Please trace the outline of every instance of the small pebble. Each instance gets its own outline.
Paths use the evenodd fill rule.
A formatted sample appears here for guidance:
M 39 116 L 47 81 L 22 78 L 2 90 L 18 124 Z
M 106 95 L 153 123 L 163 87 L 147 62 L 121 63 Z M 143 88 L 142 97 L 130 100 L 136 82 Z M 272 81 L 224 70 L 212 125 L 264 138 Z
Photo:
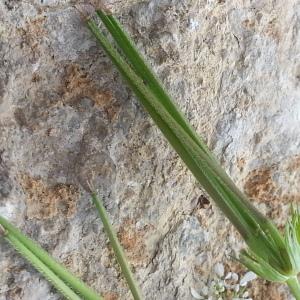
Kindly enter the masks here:
M 253 272 L 250 271 L 248 272 L 241 278 L 240 283 L 241 286 L 246 286 L 248 282 L 249 282 L 257 278 L 257 275 Z
M 223 264 L 219 263 L 217 263 L 214 267 L 214 271 L 217 276 L 221 278 L 224 276 L 224 268 Z
M 191 294 L 194 299 L 198 299 L 199 300 L 203 299 L 200 295 L 195 289 L 191 287 L 190 290 Z

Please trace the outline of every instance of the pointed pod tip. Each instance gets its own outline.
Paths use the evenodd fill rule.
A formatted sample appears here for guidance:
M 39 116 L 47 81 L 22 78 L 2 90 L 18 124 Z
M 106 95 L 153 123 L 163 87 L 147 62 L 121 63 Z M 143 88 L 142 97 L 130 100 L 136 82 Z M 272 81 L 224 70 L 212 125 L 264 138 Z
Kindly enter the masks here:
M 91 15 L 96 11 L 94 10 L 101 10 L 103 13 L 108 14 L 112 14 L 112 10 L 106 2 L 108 1 L 98 0 L 82 0 L 80 1 L 74 0 L 70 2 L 74 8 L 79 11 L 79 13 L 83 16 L 81 17 L 86 17 L 86 14 Z
M 98 5 L 95 5 L 96 9 L 101 10 L 103 12 L 107 14 L 112 14 L 112 9 L 106 4 L 102 1 L 97 1 L 97 0 L 94 2 L 98 2 Z
M 93 7 L 94 10 L 99 10 L 106 14 L 112 14 L 112 4 L 106 3 L 109 1 L 105 0 L 85 0 L 82 2 L 86 5 L 90 5 L 88 6 Z
M 88 4 L 78 4 L 74 5 L 74 7 L 78 12 L 81 18 L 84 22 L 88 21 L 93 15 L 95 11 L 94 7 L 92 5 Z
M 87 180 L 86 184 L 88 192 L 91 194 L 94 194 L 96 190 L 93 184 L 90 180 Z

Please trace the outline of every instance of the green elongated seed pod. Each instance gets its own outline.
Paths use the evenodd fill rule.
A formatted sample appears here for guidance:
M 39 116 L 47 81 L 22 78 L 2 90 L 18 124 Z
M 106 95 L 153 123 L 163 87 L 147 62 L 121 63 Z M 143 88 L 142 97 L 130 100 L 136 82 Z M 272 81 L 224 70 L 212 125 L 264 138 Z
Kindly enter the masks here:
M 133 90 L 138 98 L 145 107 L 155 122 L 198 180 L 242 235 L 250 248 L 265 259 L 271 262 L 284 273 L 288 274 L 292 271 L 288 256 L 285 249 L 283 239 L 274 225 L 254 208 L 229 178 L 221 169 L 217 162 L 209 157 L 204 149 L 198 145 L 188 133 L 183 129 L 155 95 L 135 72 L 130 67 L 112 46 L 100 31 L 94 21 L 90 19 L 87 22 L 88 26 Z
M 96 10 L 96 13 L 113 37 L 115 42 L 125 55 L 126 59 L 135 72 L 143 81 L 152 92 L 167 111 L 182 128 L 194 141 L 199 146 L 201 150 L 207 154 L 206 160 L 210 160 L 214 166 L 213 168 L 218 171 L 218 176 L 222 177 L 225 183 L 232 188 L 248 208 L 255 215 L 255 219 L 259 222 L 261 228 L 270 234 L 274 240 L 275 244 L 279 245 L 280 248 L 284 248 L 283 240 L 279 234 L 277 228 L 268 220 L 249 204 L 248 199 L 244 199 L 244 195 L 239 191 L 223 169 L 218 163 L 214 155 L 209 149 L 202 139 L 192 127 L 184 115 L 167 92 L 160 81 L 144 59 L 128 34 L 123 30 L 122 26 L 114 16 L 101 10 Z
M 237 187 L 223 169 L 205 144 L 193 129 L 181 112 L 164 89 L 161 84 L 142 57 L 132 41 L 115 18 L 111 15 L 98 10 L 97 15 L 110 33 L 117 47 L 100 31 L 96 24 L 91 18 L 87 20 L 87 25 L 137 97 L 140 102 L 148 112 L 156 124 L 199 182 L 240 233 L 249 247 L 247 251 L 240 254 L 240 261 L 262 277 L 272 281 L 287 282 L 294 296 L 300 300 L 300 286 L 295 277 L 300 265 L 300 233 L 298 235 L 296 218 L 286 230 L 288 235 L 284 239 L 272 221 L 267 218 L 256 209 L 247 198 Z

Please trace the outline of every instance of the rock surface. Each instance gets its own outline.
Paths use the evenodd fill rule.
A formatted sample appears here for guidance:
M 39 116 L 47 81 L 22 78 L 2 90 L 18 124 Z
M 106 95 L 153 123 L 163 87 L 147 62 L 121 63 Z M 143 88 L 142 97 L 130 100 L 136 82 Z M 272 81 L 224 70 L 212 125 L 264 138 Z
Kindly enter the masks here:
M 86 282 L 104 295 L 106 299 L 130 299 L 130 295 L 116 265 L 103 230 L 86 190 L 86 181 L 91 179 L 101 193 L 110 216 L 128 255 L 146 299 L 196 299 L 211 292 L 216 282 L 232 271 L 241 276 L 247 271 L 228 257 L 243 246 L 238 234 L 207 198 L 199 186 L 172 150 L 128 89 L 113 66 L 86 29 L 71 1 L 63 0 L 24 1 L 2 0 L 0 7 L 0 213 L 12 221 Z M 122 1 L 109 0 L 110 9 L 118 11 L 120 19 L 196 129 L 202 135 L 234 180 L 260 209 L 282 226 L 286 220 L 290 203 L 300 200 L 300 62 L 300 6 L 299 1 L 181 0 Z M 60 299 L 60 295 L 5 243 L 0 241 L 0 299 Z M 285 287 L 256 280 L 246 288 L 253 299 L 291 299 Z

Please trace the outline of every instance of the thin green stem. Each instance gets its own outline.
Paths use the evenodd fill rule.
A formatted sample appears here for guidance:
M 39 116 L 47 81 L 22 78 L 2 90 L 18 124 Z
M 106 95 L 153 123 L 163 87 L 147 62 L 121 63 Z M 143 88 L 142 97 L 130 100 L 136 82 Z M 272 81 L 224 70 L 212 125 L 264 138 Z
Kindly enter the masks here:
M 286 281 L 286 282 L 289 287 L 291 292 L 295 298 L 296 300 L 300 300 L 300 285 L 298 280 L 296 276 L 292 277 Z
M 108 236 L 115 255 L 120 266 L 123 274 L 125 278 L 133 296 L 134 300 L 141 300 L 142 296 L 138 286 L 132 273 L 123 249 L 111 224 L 107 213 L 105 209 L 101 200 L 100 200 L 95 192 L 91 194 L 93 202 L 97 209 L 102 222 L 106 233 Z

